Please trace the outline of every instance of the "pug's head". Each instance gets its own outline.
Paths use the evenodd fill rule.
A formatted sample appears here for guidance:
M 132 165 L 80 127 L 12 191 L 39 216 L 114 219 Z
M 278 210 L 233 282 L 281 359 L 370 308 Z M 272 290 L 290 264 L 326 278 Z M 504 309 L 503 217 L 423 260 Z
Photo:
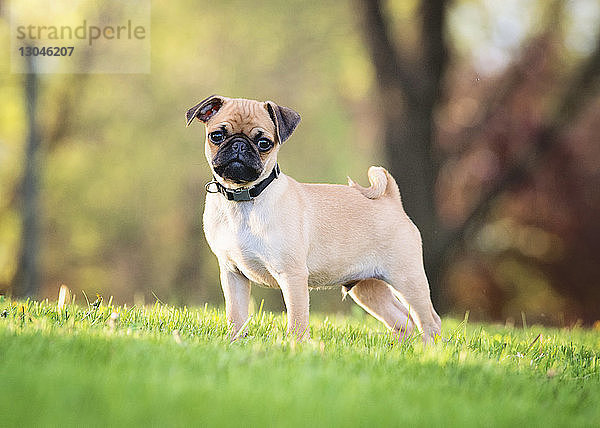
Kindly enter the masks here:
M 262 102 L 244 99 L 235 99 L 219 96 L 211 96 L 189 109 L 186 114 L 187 127 L 196 119 L 204 123 L 206 128 L 205 154 L 212 171 L 217 180 L 226 187 L 231 188 L 247 187 L 267 177 L 276 166 L 279 147 L 292 133 L 300 121 L 300 114 L 289 108 L 280 106 L 271 101 Z

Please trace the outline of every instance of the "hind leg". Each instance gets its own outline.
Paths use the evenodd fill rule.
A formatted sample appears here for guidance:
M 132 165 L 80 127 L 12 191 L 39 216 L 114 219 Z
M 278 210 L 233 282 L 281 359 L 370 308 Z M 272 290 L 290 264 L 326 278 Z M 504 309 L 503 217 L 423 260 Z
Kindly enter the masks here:
M 408 310 L 396 297 L 385 282 L 375 279 L 367 279 L 359 282 L 351 288 L 348 293 L 357 304 L 374 317 L 385 324 L 389 328 L 396 332 L 410 334 L 414 329 L 415 325 L 409 314 Z
M 392 272 L 389 278 L 389 283 L 395 294 L 409 305 L 412 314 L 417 316 L 423 334 L 423 340 L 428 341 L 441 333 L 441 321 L 433 306 L 431 301 L 429 288 L 427 279 L 423 267 L 408 273 L 401 271 Z

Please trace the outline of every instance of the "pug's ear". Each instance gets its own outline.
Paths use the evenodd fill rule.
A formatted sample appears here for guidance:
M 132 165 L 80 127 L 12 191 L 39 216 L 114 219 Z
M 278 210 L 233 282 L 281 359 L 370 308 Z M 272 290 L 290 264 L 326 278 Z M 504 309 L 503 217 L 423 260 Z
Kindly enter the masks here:
M 271 101 L 266 101 L 265 104 L 267 110 L 273 122 L 274 122 L 277 135 L 279 142 L 282 143 L 288 139 L 291 135 L 301 119 L 299 114 L 295 111 L 287 107 L 280 106 Z
M 186 112 L 186 127 L 188 127 L 195 118 L 205 123 L 213 116 L 217 113 L 222 106 L 226 98 L 216 95 L 212 95 L 202 101 L 191 108 Z

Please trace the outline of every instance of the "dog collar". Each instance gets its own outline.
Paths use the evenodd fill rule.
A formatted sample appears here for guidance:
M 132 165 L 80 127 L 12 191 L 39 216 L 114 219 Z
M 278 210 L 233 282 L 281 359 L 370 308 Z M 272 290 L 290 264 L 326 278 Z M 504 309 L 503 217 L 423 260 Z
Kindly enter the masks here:
M 206 191 L 209 193 L 220 193 L 225 196 L 228 200 L 232 200 L 237 202 L 242 201 L 249 201 L 257 197 L 274 179 L 278 178 L 280 171 L 278 164 L 276 164 L 270 175 L 256 185 L 249 188 L 228 189 L 216 180 L 214 176 L 212 181 L 208 182 L 205 186 Z M 210 187 L 214 185 L 215 189 Z

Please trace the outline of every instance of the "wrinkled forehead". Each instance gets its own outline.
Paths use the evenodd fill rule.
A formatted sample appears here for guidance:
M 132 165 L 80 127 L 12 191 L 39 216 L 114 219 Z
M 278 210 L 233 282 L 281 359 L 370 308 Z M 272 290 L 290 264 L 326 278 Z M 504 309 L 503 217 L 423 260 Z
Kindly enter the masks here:
M 208 124 L 211 129 L 225 123 L 231 126 L 230 132 L 237 133 L 242 133 L 249 135 L 255 127 L 259 127 L 272 134 L 275 132 L 275 126 L 266 109 L 265 103 L 252 100 L 240 99 L 228 99 L 218 112 L 210 119 Z

